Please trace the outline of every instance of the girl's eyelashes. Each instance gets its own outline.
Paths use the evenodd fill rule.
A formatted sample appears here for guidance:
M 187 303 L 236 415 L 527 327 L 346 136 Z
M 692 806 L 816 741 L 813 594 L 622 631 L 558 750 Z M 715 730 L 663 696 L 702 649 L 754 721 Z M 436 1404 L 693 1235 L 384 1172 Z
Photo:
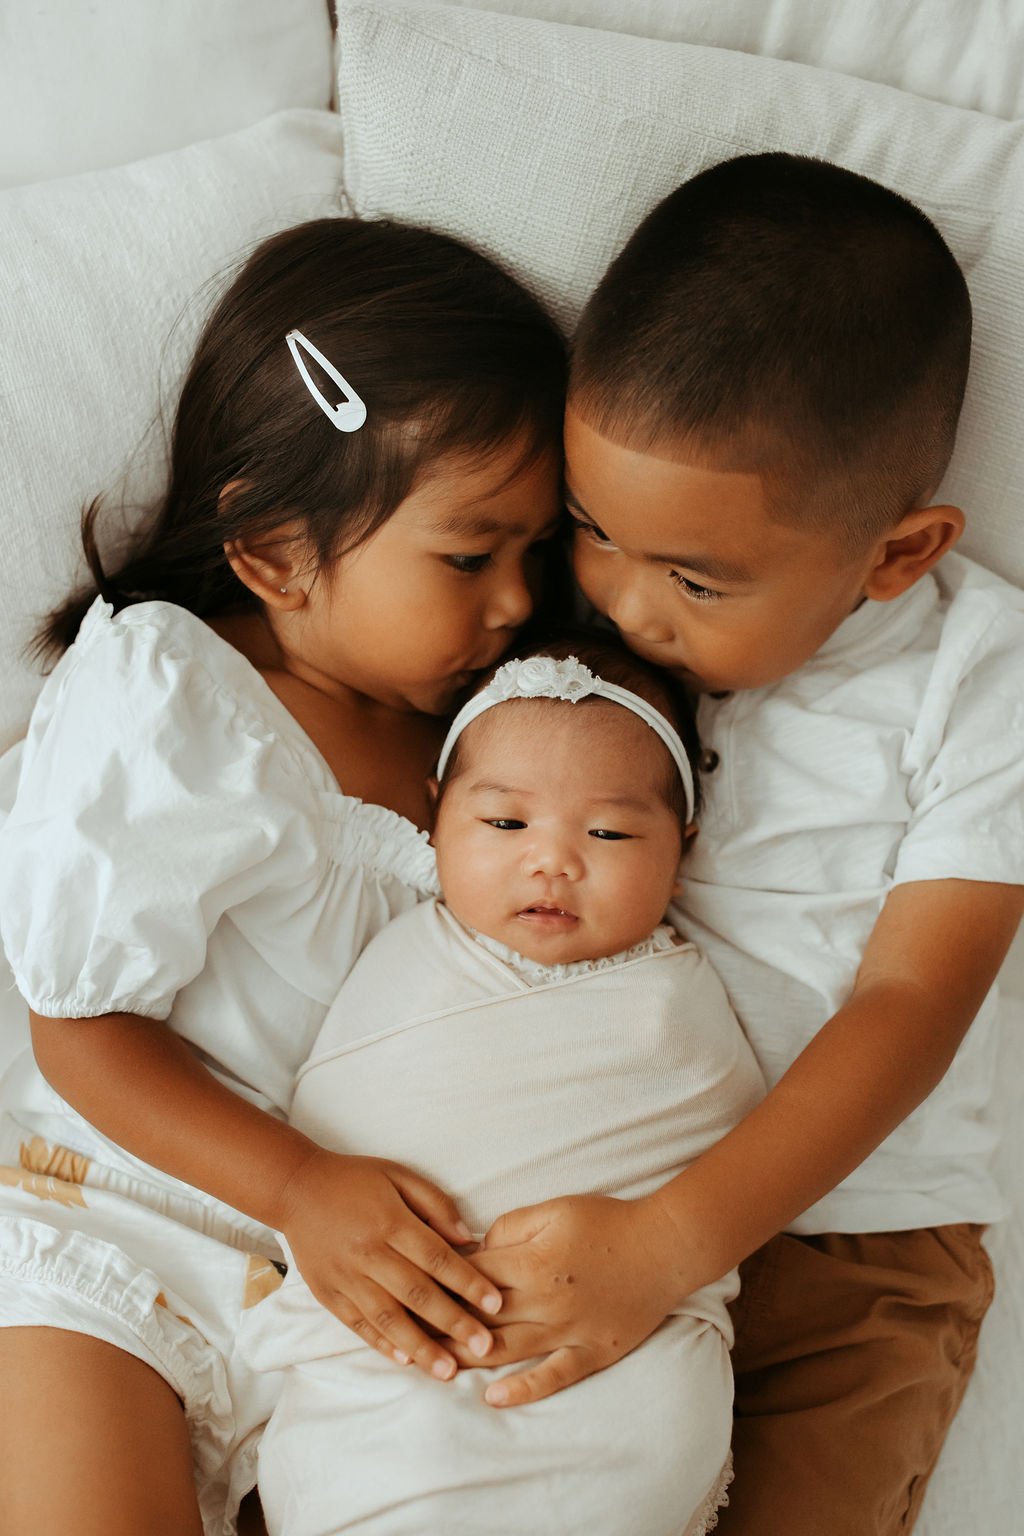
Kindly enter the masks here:
M 460 572 L 466 574 L 475 574 L 486 568 L 492 557 L 488 554 L 462 555 L 448 555 L 442 556 L 443 562 Z
M 522 821 L 509 818 L 494 818 L 486 820 L 486 824 L 498 830 L 507 831 L 524 830 L 527 824 Z
M 691 599 L 704 602 L 719 600 L 725 595 L 719 591 L 701 585 L 673 570 L 668 570 L 668 577 Z
M 626 833 L 605 829 L 599 828 L 590 830 L 588 835 L 592 837 L 604 840 L 631 840 L 631 835 Z

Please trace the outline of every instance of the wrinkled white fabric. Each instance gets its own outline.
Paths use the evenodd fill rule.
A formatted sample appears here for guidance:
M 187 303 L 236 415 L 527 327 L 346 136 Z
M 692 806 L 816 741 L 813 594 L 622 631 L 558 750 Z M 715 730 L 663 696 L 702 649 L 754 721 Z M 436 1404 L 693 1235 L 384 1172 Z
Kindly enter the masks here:
M 1020 884 L 1024 873 L 1024 594 L 955 553 L 894 602 L 864 602 L 801 669 L 769 687 L 701 701 L 699 720 L 703 743 L 718 755 L 718 766 L 706 778 L 701 830 L 688 859 L 678 921 L 707 954 L 720 974 L 771 1086 L 850 994 L 871 931 L 888 893 L 898 884 L 943 879 Z M 996 1220 L 1006 1208 L 991 1171 L 1000 1125 L 992 1106 L 998 1039 L 997 995 L 993 987 L 939 1087 L 851 1176 L 793 1223 L 794 1232 L 877 1231 Z
M 481 1235 L 503 1211 L 557 1195 L 590 1192 L 633 1198 L 653 1190 L 722 1136 L 762 1095 L 761 1075 L 710 965 L 690 944 L 664 947 L 614 966 L 537 984 L 477 942 L 433 900 L 398 918 L 369 945 L 334 1003 L 295 1093 L 292 1122 L 325 1146 L 398 1160 L 421 1171 L 453 1194 L 470 1229 Z M 440 1531 L 489 1536 L 621 1536 L 624 1531 L 669 1536 L 709 1528 L 708 1495 L 722 1485 L 731 1431 L 730 1323 L 725 1304 L 736 1291 L 735 1273 L 696 1293 L 646 1344 L 609 1370 L 526 1409 L 496 1412 L 481 1401 L 494 1369 L 460 1373 L 453 1383 L 436 1382 L 385 1361 L 317 1303 L 293 1265 L 281 1289 L 247 1313 L 238 1342 L 247 1364 L 287 1371 L 281 1398 L 261 1446 L 260 1484 L 273 1536 L 318 1536 L 353 1529 L 382 1536 Z

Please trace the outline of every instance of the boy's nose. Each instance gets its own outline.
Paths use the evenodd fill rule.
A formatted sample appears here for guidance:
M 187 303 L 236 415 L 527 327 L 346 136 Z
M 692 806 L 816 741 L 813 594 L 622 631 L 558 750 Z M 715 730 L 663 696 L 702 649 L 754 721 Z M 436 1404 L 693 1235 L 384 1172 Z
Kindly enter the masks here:
M 650 594 L 645 591 L 643 583 L 624 581 L 613 593 L 607 607 L 608 616 L 628 641 L 631 637 L 642 643 L 650 645 L 664 644 L 673 638 L 673 630 L 667 619 L 662 617 Z

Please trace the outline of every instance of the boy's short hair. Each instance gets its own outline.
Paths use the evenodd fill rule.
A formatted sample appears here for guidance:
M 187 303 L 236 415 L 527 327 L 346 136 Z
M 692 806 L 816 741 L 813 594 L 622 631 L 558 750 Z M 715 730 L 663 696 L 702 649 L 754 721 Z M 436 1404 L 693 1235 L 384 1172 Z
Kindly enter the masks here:
M 773 515 L 783 522 L 838 526 L 852 543 L 876 536 L 934 492 L 950 459 L 967 377 L 972 310 L 965 280 L 943 237 L 918 207 L 869 179 L 818 159 L 773 153 L 740 157 L 713 166 L 676 189 L 649 214 L 611 266 L 586 306 L 574 345 L 570 391 L 574 409 L 601 434 L 642 450 L 671 447 L 673 454 L 763 476 Z

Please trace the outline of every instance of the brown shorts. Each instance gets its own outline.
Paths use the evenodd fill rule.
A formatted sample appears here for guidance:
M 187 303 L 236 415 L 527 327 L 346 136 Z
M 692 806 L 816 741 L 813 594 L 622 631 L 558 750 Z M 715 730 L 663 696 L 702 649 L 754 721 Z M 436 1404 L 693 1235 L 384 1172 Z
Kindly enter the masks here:
M 983 1226 L 960 1224 L 905 1232 L 775 1238 L 740 1266 L 743 1286 L 732 1313 L 736 1327 L 735 1479 L 717 1536 L 892 1536 L 912 1530 L 933 1468 L 974 1367 L 980 1325 L 994 1293 L 991 1265 L 981 1242 Z

